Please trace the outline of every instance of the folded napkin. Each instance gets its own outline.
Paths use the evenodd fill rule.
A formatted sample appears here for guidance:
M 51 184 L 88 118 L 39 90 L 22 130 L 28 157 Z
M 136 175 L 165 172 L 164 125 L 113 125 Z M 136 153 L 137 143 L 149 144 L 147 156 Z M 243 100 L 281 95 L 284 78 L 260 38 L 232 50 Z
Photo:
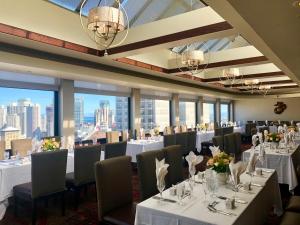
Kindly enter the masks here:
M 230 171 L 232 178 L 233 181 L 235 185 L 238 185 L 240 182 L 240 178 L 241 174 L 245 172 L 247 165 L 248 164 L 242 161 L 240 161 L 236 163 L 234 163 L 234 160 L 232 160 L 229 165 Z
M 199 155 L 200 156 L 196 156 L 194 152 L 192 150 L 185 158 L 188 163 L 189 167 L 189 172 L 191 173 L 193 170 L 194 175 L 196 171 L 195 166 L 201 162 L 203 161 L 203 156 Z
M 255 167 L 258 160 L 257 157 L 255 153 L 255 149 L 251 149 L 249 161 L 247 167 L 247 173 L 251 173 L 250 174 L 254 172 L 255 171 Z
M 156 173 L 157 185 L 160 186 L 165 182 L 165 177 L 168 172 L 167 168 L 170 167 L 168 166 L 170 165 L 165 163 L 165 159 L 163 159 L 160 161 L 157 159 L 155 159 L 156 165 Z
M 263 134 L 260 132 L 258 132 L 257 135 L 260 145 L 261 144 L 263 143 Z
M 265 120 L 265 125 L 269 126 L 268 125 L 268 120 Z
M 278 133 L 282 133 L 284 129 L 283 128 L 282 126 L 278 126 L 277 130 L 278 128 Z
M 213 156 L 217 155 L 221 152 L 219 148 L 219 146 L 210 146 L 209 149 L 210 149 Z
M 261 143 L 259 150 L 259 154 L 258 159 L 261 163 L 262 165 L 265 160 L 265 154 L 266 156 L 265 150 L 263 145 Z
M 257 142 L 259 138 L 257 134 L 254 134 L 252 137 L 252 146 L 255 148 L 257 146 Z

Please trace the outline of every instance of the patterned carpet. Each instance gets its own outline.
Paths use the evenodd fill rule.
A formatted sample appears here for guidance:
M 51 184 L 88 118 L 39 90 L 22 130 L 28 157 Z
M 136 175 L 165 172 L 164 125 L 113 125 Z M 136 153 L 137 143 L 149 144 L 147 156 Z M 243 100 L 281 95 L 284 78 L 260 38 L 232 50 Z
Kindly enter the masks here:
M 86 196 L 82 191 L 80 204 L 78 210 L 76 211 L 73 206 L 73 193 L 67 193 L 66 198 L 66 216 L 62 217 L 60 213 L 60 203 L 59 199 L 54 199 L 50 200 L 47 208 L 44 202 L 40 202 L 38 209 L 38 220 L 37 225 L 98 225 L 97 209 L 96 194 L 95 187 L 91 186 L 88 191 Z M 12 204 L 9 206 L 4 218 L 0 221 L 0 225 L 26 225 L 31 224 L 31 208 L 30 203 L 22 203 L 18 210 L 19 214 L 18 218 L 14 217 Z M 133 196 L 135 202 L 139 202 L 139 183 L 136 169 L 133 169 L 133 175 L 132 179 L 133 189 Z M 282 196 L 283 204 L 285 206 L 290 196 L 287 185 L 280 185 L 281 192 Z M 276 225 L 280 223 L 280 218 L 279 218 L 271 214 L 270 215 L 265 225 Z M 198 166 L 198 170 L 205 170 L 205 161 Z M 244 145 L 242 149 L 249 149 L 249 146 Z M 186 176 L 188 173 L 186 168 L 184 172 Z M 296 189 L 296 194 L 299 193 Z

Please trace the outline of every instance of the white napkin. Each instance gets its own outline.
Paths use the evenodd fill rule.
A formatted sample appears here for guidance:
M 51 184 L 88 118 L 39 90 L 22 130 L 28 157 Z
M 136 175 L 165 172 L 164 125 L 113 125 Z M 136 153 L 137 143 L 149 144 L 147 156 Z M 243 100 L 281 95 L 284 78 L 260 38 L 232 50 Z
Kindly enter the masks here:
M 210 149 L 213 156 L 217 155 L 221 152 L 219 148 L 219 146 L 210 146 L 209 149 Z
M 283 127 L 282 126 L 278 126 L 278 133 L 282 133 L 283 131 Z
M 257 135 L 260 145 L 261 144 L 263 143 L 263 136 L 261 132 L 258 132 Z
M 265 120 L 265 125 L 268 126 L 268 120 Z
M 240 175 L 245 172 L 247 165 L 245 162 L 241 161 L 240 161 L 236 163 L 234 163 L 234 160 L 232 160 L 229 165 L 231 176 L 232 174 L 232 178 L 235 185 L 238 185 L 240 182 Z
M 251 149 L 249 161 L 247 167 L 247 172 L 249 173 L 253 173 L 255 171 L 255 167 L 258 160 L 256 155 L 255 153 L 255 149 Z
M 188 163 L 189 167 L 189 171 L 196 171 L 195 168 L 196 165 L 203 161 L 203 156 L 199 155 L 200 156 L 196 156 L 194 152 L 192 150 L 185 158 Z
M 262 143 L 260 146 L 258 159 L 261 163 L 263 165 L 264 160 L 265 162 L 265 157 L 266 153 L 263 145 Z
M 258 138 L 259 138 L 257 134 L 254 134 L 252 137 L 252 146 L 255 148 L 257 146 L 257 142 Z
M 168 166 L 170 165 L 165 163 L 165 159 L 163 159 L 160 161 L 157 159 L 155 159 L 156 165 L 156 173 L 157 185 L 160 186 L 164 181 L 165 177 L 168 172 L 167 168 L 170 167 Z

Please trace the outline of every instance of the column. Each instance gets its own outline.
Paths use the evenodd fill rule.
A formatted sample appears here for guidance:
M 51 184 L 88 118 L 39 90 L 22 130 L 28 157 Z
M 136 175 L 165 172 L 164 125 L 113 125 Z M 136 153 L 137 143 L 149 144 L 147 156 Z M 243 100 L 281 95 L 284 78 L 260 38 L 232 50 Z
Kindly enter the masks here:
M 74 139 L 75 130 L 74 113 L 74 81 L 72 80 L 68 80 L 62 79 L 60 84 L 59 93 L 59 135 L 61 136 L 70 137 Z
M 204 101 L 202 96 L 198 98 L 196 104 L 197 113 L 196 118 L 196 123 L 199 124 L 203 123 L 203 103 Z
M 140 93 L 140 89 L 135 89 L 134 87 L 131 91 L 131 96 L 130 100 L 131 104 L 130 105 L 131 109 L 130 122 L 131 123 L 130 126 L 131 129 L 134 133 L 134 129 L 135 130 L 139 131 L 141 126 L 141 121 L 140 106 L 141 98 Z
M 221 107 L 220 103 L 220 99 L 216 99 L 215 110 L 215 122 L 217 122 L 219 126 L 221 119 L 221 112 L 220 107 Z
M 179 94 L 172 94 L 171 105 L 171 126 L 178 126 L 180 125 L 179 120 Z
M 235 102 L 236 101 L 232 100 L 229 105 L 229 114 L 230 112 L 229 116 L 229 120 L 233 122 L 235 119 L 234 110 L 234 106 Z

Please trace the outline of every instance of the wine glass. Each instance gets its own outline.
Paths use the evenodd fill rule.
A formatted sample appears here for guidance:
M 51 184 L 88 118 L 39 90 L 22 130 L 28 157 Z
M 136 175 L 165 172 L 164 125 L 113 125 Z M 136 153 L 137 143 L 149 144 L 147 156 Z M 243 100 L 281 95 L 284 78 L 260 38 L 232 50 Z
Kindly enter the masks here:
M 190 179 L 189 180 L 191 184 L 194 184 L 194 176 L 196 172 L 196 169 L 194 165 L 190 165 L 192 166 L 189 166 L 189 171 Z
M 178 200 L 179 205 L 183 205 L 182 200 L 185 193 L 185 187 L 184 183 L 179 183 L 181 184 L 177 184 L 176 187 L 176 193 Z
M 211 172 L 206 173 L 206 186 L 209 193 L 210 191 L 211 195 L 210 195 L 212 199 L 216 196 L 215 194 L 218 190 L 218 184 L 216 172 L 212 170 L 209 171 Z
M 162 180 L 158 181 L 157 182 L 157 189 L 159 190 L 160 196 L 160 200 L 164 199 L 162 197 L 162 193 L 165 188 L 165 182 L 163 178 Z

